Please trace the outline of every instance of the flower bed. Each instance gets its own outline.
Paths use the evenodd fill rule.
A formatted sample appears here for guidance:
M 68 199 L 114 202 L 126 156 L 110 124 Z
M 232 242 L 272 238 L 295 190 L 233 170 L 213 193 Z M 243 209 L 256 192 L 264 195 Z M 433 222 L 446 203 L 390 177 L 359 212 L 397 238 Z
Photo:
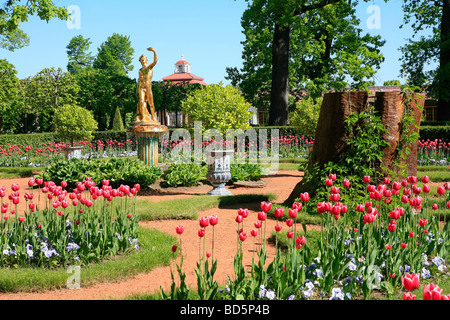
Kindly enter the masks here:
M 71 193 L 67 188 L 67 183 L 63 182 L 58 186 L 54 182 L 31 178 L 27 184 L 31 187 L 37 187 L 34 193 L 27 193 L 21 194 L 20 186 L 13 184 L 10 189 L 4 186 L 0 187 L 1 210 L 0 263 L 1 267 L 37 266 L 47 268 L 63 267 L 69 265 L 81 265 L 100 261 L 108 257 L 124 253 L 130 250 L 138 249 L 138 223 L 139 217 L 135 213 L 135 205 L 136 195 L 141 187 L 137 184 L 133 187 L 123 185 L 115 189 L 109 186 L 109 181 L 104 180 L 101 188 L 95 186 L 92 180 L 88 178 L 78 183 Z M 25 200 L 25 209 L 22 215 L 17 209 Z
M 450 201 L 447 202 L 448 192 L 444 187 L 439 187 L 436 194 L 430 194 L 429 179 L 425 175 L 420 184 L 413 175 L 402 181 L 391 181 L 388 177 L 379 185 L 371 185 L 369 175 L 362 179 L 366 187 L 366 200 L 358 204 L 347 198 L 346 204 L 340 202 L 342 194 L 349 193 L 352 187 L 347 179 L 342 179 L 342 187 L 337 184 L 336 175 L 330 174 L 326 180 L 329 201 L 315 202 L 305 191 L 291 208 L 272 207 L 271 203 L 262 202 L 257 221 L 242 224 L 249 216 L 247 209 L 239 209 L 236 218 L 236 253 L 234 263 L 235 275 L 228 278 L 227 286 L 221 287 L 213 278 L 218 263 L 214 258 L 214 230 L 219 222 L 216 216 L 200 217 L 198 235 L 203 246 L 199 246 L 199 260 L 196 271 L 199 299 L 249 300 L 254 299 L 319 299 L 344 300 L 362 297 L 369 300 L 374 290 L 388 296 L 404 292 L 404 299 L 416 299 L 411 291 L 417 289 L 417 281 L 437 277 L 447 270 L 446 260 L 450 252 L 449 227 L 444 213 L 444 219 L 434 213 L 437 207 L 434 201 L 438 199 L 444 200 L 445 208 L 450 208 Z M 179 224 L 175 229 L 179 237 L 180 261 L 176 269 L 180 280 L 176 286 L 175 278 L 170 292 L 161 292 L 164 299 L 188 299 L 190 289 L 184 284 L 183 254 L 193 254 L 182 252 L 182 235 L 185 228 Z M 314 208 L 315 214 L 320 216 L 322 227 L 313 251 L 309 243 L 312 239 L 304 226 L 297 226 L 298 213 L 306 207 Z M 287 241 L 287 250 L 278 249 L 272 262 L 268 262 L 265 247 L 266 239 L 260 237 L 270 213 L 277 221 L 274 231 L 276 244 L 280 241 Z M 246 268 L 242 263 L 243 252 L 242 245 L 250 237 L 254 238 L 255 244 L 260 244 L 250 267 Z M 450 297 L 444 294 L 441 289 L 433 284 L 428 284 L 423 291 L 423 299 L 446 300 Z M 212 236 L 212 248 L 206 248 L 205 236 Z M 411 277 L 416 278 L 413 286 L 407 283 Z M 287 231 L 281 240 L 282 230 Z M 179 247 L 173 246 L 173 252 L 177 251 Z

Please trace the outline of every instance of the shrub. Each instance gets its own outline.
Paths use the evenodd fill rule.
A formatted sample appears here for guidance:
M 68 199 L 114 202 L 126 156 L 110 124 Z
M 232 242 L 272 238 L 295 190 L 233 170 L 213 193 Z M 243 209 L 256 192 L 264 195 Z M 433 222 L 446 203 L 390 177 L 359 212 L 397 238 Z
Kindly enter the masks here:
M 232 164 L 230 167 L 230 172 L 232 177 L 231 182 L 244 181 L 257 181 L 261 179 L 262 172 L 261 167 L 260 165 L 256 164 Z
M 173 187 L 186 186 L 184 187 L 197 186 L 201 182 L 206 182 L 206 177 L 207 167 L 199 164 L 191 163 L 183 163 L 179 164 L 173 164 L 169 165 L 168 169 L 164 171 L 163 180 L 160 186 L 167 187 Z
M 93 136 L 92 132 L 97 129 L 97 124 L 91 112 L 81 107 L 74 105 L 65 105 L 58 108 L 55 113 L 53 121 L 56 127 L 56 130 L 62 139 L 69 139 L 71 142 L 83 140 L 91 140 Z
M 296 103 L 296 109 L 289 116 L 289 118 L 291 125 L 295 126 L 300 134 L 308 136 L 314 136 L 319 117 L 320 110 L 323 98 L 319 98 L 315 99 L 309 97 Z
M 52 181 L 58 184 L 63 181 L 67 182 L 69 187 L 74 187 L 77 181 L 81 181 L 87 178 L 92 178 L 95 184 L 100 186 L 103 179 L 109 180 L 112 187 L 117 188 L 122 184 L 129 185 L 138 183 L 142 186 L 147 186 L 155 182 L 161 175 L 161 169 L 156 166 L 150 167 L 141 161 L 137 160 L 132 160 L 128 158 L 111 158 L 106 160 L 100 159 L 72 159 L 68 160 L 62 159 L 54 161 L 37 176 L 46 180 Z
M 212 84 L 195 91 L 186 98 L 182 103 L 182 109 L 184 113 L 189 114 L 190 120 L 197 121 L 202 121 L 203 129 L 219 129 L 224 138 L 228 129 L 239 129 L 246 130 L 250 128 L 249 121 L 252 113 L 248 110 L 251 106 L 242 96 L 237 89 L 229 85 L 224 87 L 220 84 Z

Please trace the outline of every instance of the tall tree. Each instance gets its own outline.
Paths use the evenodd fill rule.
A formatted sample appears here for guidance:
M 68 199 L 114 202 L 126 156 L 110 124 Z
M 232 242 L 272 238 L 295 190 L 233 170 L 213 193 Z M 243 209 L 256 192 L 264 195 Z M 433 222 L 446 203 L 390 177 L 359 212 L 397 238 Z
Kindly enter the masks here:
M 403 54 L 402 61 L 402 73 L 407 76 L 408 83 L 423 87 L 428 87 L 429 93 L 438 100 L 437 116 L 439 121 L 446 121 L 450 120 L 450 12 L 450 0 L 437 0 L 433 1 L 421 0 L 404 0 L 403 4 L 404 16 L 403 20 L 405 24 L 410 24 L 416 35 L 423 30 L 431 30 L 431 35 L 427 36 L 421 36 L 418 40 L 414 40 L 415 36 L 404 46 L 400 48 Z M 437 69 L 426 70 L 427 66 L 434 63 L 438 65 Z
M 241 22 L 246 39 L 243 52 L 243 67 L 240 71 L 235 68 L 227 68 L 228 79 L 238 86 L 247 98 L 254 106 L 259 107 L 270 104 L 269 111 L 269 125 L 287 125 L 288 119 L 289 97 L 299 98 L 304 90 L 315 96 L 320 96 L 324 90 L 345 88 L 349 85 L 355 88 L 363 88 L 384 59 L 378 48 L 384 44 L 378 36 L 362 35 L 362 31 L 358 28 L 359 22 L 355 15 L 355 4 L 350 1 L 327 0 L 303 1 L 254 0 L 249 2 L 248 9 L 244 12 Z
M 134 68 L 132 64 L 134 54 L 134 50 L 131 45 L 130 37 L 114 33 L 112 36 L 108 37 L 106 41 L 99 46 L 97 55 L 93 63 L 94 68 L 104 70 L 110 74 L 114 74 L 125 75 Z
M 16 76 L 17 72 L 14 66 L 4 59 L 0 59 L 0 133 L 4 132 L 3 131 L 3 119 L 10 113 L 14 103 L 18 98 L 18 89 L 19 81 Z
M 94 58 L 89 50 L 92 43 L 90 39 L 88 38 L 85 39 L 81 34 L 72 38 L 70 42 L 66 47 L 67 51 L 68 59 L 67 70 L 71 73 L 76 73 L 81 69 L 86 68 L 92 66 Z
M 29 78 L 24 81 L 25 100 L 24 102 L 28 113 L 34 115 L 35 124 L 27 131 L 34 132 L 46 132 L 52 130 L 51 125 L 51 120 L 56 108 L 65 104 L 71 104 L 75 102 L 79 91 L 79 87 L 75 79 L 71 74 L 60 69 L 50 68 L 45 68 L 34 76 Z

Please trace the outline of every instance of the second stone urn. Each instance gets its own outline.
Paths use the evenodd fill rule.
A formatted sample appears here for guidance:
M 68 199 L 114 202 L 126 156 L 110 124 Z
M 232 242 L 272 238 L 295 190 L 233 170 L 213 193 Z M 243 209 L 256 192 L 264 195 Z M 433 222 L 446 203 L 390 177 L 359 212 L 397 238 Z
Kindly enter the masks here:
M 225 188 L 226 183 L 232 178 L 230 170 L 231 160 L 235 150 L 225 150 L 221 151 L 206 151 L 206 159 L 208 167 L 207 180 L 213 185 L 213 189 L 206 194 L 211 195 L 215 195 L 219 196 L 226 195 L 231 195 L 231 192 Z

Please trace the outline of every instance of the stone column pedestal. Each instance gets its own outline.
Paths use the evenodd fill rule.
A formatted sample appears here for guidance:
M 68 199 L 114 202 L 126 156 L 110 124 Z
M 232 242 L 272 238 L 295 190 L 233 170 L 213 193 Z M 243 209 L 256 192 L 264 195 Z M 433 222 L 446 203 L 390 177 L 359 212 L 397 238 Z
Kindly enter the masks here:
M 159 138 L 165 133 L 169 131 L 167 127 L 158 123 L 152 123 L 154 122 L 147 123 L 134 123 L 128 128 L 127 132 L 131 133 L 137 139 L 138 143 L 138 158 L 149 166 L 154 166 L 158 165 L 158 152 Z

